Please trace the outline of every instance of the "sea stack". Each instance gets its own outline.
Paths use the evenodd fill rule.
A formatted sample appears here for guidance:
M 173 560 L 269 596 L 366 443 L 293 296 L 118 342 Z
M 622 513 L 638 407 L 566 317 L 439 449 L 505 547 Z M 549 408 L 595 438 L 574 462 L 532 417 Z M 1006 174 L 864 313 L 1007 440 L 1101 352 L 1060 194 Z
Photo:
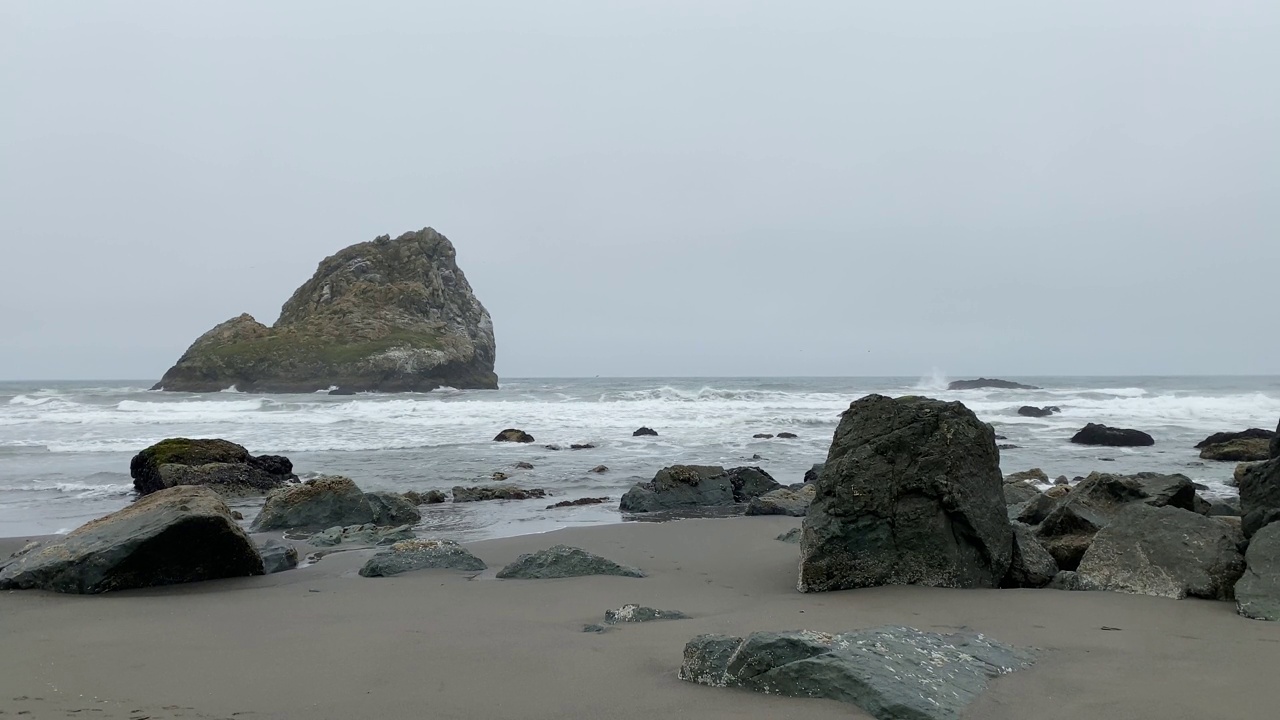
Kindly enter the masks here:
M 336 387 L 344 391 L 428 391 L 443 386 L 471 389 L 496 389 L 495 344 L 491 319 L 456 263 L 454 247 L 448 239 L 430 227 L 394 238 L 384 236 L 348 247 L 321 262 L 315 274 L 283 305 L 278 322 L 269 327 L 244 314 L 220 324 L 199 337 L 153 389 L 209 393 L 233 386 L 245 392 L 307 393 Z

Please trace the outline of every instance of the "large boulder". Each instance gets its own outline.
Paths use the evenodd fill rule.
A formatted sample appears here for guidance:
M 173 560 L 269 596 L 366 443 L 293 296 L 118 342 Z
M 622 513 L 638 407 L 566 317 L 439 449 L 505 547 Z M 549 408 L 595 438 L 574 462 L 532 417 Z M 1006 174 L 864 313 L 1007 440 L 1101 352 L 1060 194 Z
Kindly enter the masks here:
M 168 438 L 137 453 L 131 460 L 130 471 L 135 490 L 142 495 L 177 486 L 207 486 L 225 497 L 238 497 L 263 494 L 297 480 L 288 458 L 268 455 L 253 457 L 243 446 L 221 439 Z
M 1260 461 L 1269 459 L 1271 440 L 1262 438 L 1241 438 L 1205 446 L 1200 453 L 1200 458 L 1207 460 L 1239 462 Z
M 562 545 L 556 545 L 546 550 L 524 554 L 498 572 L 497 577 L 501 579 L 541 579 L 575 577 L 595 575 L 609 575 L 640 578 L 646 577 L 641 570 L 619 564 L 579 548 Z
M 1075 570 L 1096 533 L 1107 525 L 1128 504 L 1139 503 L 1157 507 L 1170 506 L 1192 511 L 1196 509 L 1195 483 L 1181 474 L 1165 475 L 1154 473 L 1141 473 L 1128 476 L 1094 472 L 1076 485 L 1039 518 L 1030 516 L 1034 513 L 1045 511 L 1043 505 L 1025 507 L 1020 519 L 1031 524 L 1038 524 L 1035 534 L 1063 570 Z
M 95 594 L 110 591 L 263 574 L 263 561 L 251 540 L 235 521 L 221 497 L 211 489 L 200 487 L 177 487 L 151 493 L 119 511 L 86 524 L 67 535 L 24 553 L 0 571 L 0 589 L 21 589 L 34 588 L 67 593 Z
M 758 467 L 748 466 L 729 469 L 727 472 L 733 492 L 733 502 L 738 503 L 745 503 L 755 498 L 783 487 L 780 483 L 776 482 L 768 473 Z
M 1244 559 L 1238 548 L 1244 543 L 1242 535 L 1228 524 L 1177 507 L 1155 507 L 1140 503 L 1127 505 L 1105 528 L 1098 532 L 1079 564 L 1077 576 L 1082 586 L 1092 590 L 1107 590 L 1180 599 L 1188 596 L 1212 599 L 1231 599 L 1235 585 L 1244 569 Z
M 784 515 L 796 517 L 802 517 L 806 515 L 809 507 L 816 493 L 816 487 L 812 484 L 803 484 L 796 487 L 783 487 L 752 499 L 749 503 L 745 514 L 749 516 L 766 515 Z
M 1277 432 L 1259 428 L 1251 428 L 1243 431 L 1214 433 L 1195 445 L 1194 449 L 1202 449 L 1209 446 L 1222 444 L 1237 440 L 1254 439 L 1261 439 L 1269 441 L 1277 437 Z
M 1039 588 L 1048 585 L 1059 571 L 1056 561 L 1040 543 L 1030 528 L 1020 523 L 1013 523 L 1014 535 L 1010 567 L 1001 583 L 1002 588 Z
M 745 638 L 720 635 L 699 635 L 686 644 L 679 679 L 709 686 L 741 688 L 772 695 L 829 699 L 850 703 L 880 720 L 957 720 L 972 701 L 978 697 L 992 678 L 1030 666 L 1034 660 L 1032 652 L 1008 646 L 976 633 L 941 634 L 890 626 L 836 634 L 809 631 L 757 632 Z
M 372 523 L 381 526 L 395 526 L 409 524 L 415 524 L 421 520 L 421 514 L 414 503 L 405 496 L 397 493 L 379 491 L 364 494 L 373 515 Z
M 1254 534 L 1249 543 L 1245 556 L 1246 569 L 1235 586 L 1234 591 L 1238 612 L 1242 615 L 1256 619 L 1274 621 L 1280 620 L 1280 523 L 1271 523 Z
M 359 575 L 365 577 L 388 577 L 412 571 L 431 568 L 482 571 L 487 568 L 485 563 L 455 541 L 434 539 L 428 540 L 415 539 L 401 541 L 391 545 L 389 549 L 370 558 L 359 571 Z
M 1038 407 L 1034 406 L 1021 406 L 1017 411 L 1018 415 L 1026 417 L 1041 418 L 1048 417 L 1056 413 L 1061 412 L 1060 408 L 1053 406 Z
M 1280 459 L 1273 459 L 1248 467 L 1242 474 L 1239 481 L 1240 508 L 1243 519 L 1244 536 L 1249 537 L 1264 526 L 1263 520 L 1271 512 L 1280 509 Z
M 624 494 L 620 502 L 620 510 L 624 512 L 642 513 L 693 507 L 733 505 L 734 501 L 734 488 L 729 474 L 720 466 L 703 466 L 675 465 L 659 470 L 652 481 L 635 485 Z
M 296 528 L 321 528 L 372 523 L 374 515 L 366 496 L 349 478 L 338 476 L 322 476 L 301 484 L 280 489 L 269 495 L 262 509 L 250 526 L 253 531 Z
M 428 391 L 441 386 L 495 389 L 493 323 L 457 265 L 455 249 L 448 239 L 429 227 L 391 239 L 388 235 L 349 247 L 322 261 L 314 275 L 283 305 L 278 321 L 269 328 L 245 313 L 219 325 L 199 337 L 153 389 L 210 393 L 232 386 L 247 392 L 311 392 L 335 387 L 348 391 Z
M 513 485 L 492 485 L 488 486 L 456 486 L 452 488 L 452 496 L 455 503 L 497 500 L 520 500 L 546 497 L 546 490 L 538 488 L 523 488 Z
M 1098 446 L 1127 447 L 1152 446 L 1156 441 L 1148 434 L 1138 430 L 1118 428 L 1112 428 L 1102 424 L 1089 423 L 1071 438 L 1070 443 Z
M 999 460 L 992 429 L 962 404 L 919 397 L 890 398 L 871 394 L 851 404 L 839 424 L 804 525 L 798 586 L 802 593 L 893 584 L 918 584 L 949 587 L 997 587 L 1009 567 L 1013 533 L 1006 514 Z
M 1010 381 L 998 379 L 979 378 L 975 380 L 959 380 L 950 382 L 948 386 L 948 390 L 993 389 L 1014 389 L 1037 390 L 1041 388 Z

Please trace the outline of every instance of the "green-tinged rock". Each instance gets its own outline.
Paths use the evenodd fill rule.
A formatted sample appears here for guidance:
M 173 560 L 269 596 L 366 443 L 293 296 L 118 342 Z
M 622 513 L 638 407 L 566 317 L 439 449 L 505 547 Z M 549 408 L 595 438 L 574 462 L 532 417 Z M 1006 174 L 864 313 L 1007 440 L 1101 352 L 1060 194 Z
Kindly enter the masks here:
M 597 575 L 609 575 L 642 578 L 646 575 L 639 569 L 621 565 L 578 548 L 562 545 L 557 545 L 545 550 L 522 555 L 497 573 L 497 578 L 508 579 L 541 579 L 575 577 Z
M 299 560 L 298 550 L 291 544 L 272 538 L 257 548 L 262 559 L 265 574 L 271 574 L 296 568 Z
M 766 515 L 784 515 L 796 517 L 802 517 L 806 515 L 816 492 L 816 487 L 812 484 L 803 484 L 796 488 L 784 487 L 769 492 L 750 500 L 746 512 L 747 516 Z
M 362 577 L 386 577 L 423 569 L 451 569 L 471 571 L 481 571 L 487 568 L 486 564 L 456 542 L 451 540 L 427 539 L 413 539 L 395 543 L 386 551 L 380 553 L 369 559 L 359 572 Z
M 403 495 L 396 493 L 380 491 L 364 494 L 373 515 L 372 521 L 375 525 L 394 526 L 409 524 L 415 524 L 421 520 L 421 514 L 417 509 L 416 505 Z
M 803 631 L 754 633 L 746 638 L 701 634 L 685 646 L 684 659 L 679 675 L 682 680 L 717 687 L 736 687 L 773 695 L 831 699 L 849 703 L 882 720 L 956 720 L 994 678 L 1032 665 L 1034 653 L 998 643 L 980 634 L 960 633 L 945 635 L 905 627 L 886 627 L 837 634 Z
M 339 545 L 362 545 L 383 546 L 406 540 L 414 539 L 416 535 L 412 525 L 390 526 L 378 526 L 371 524 L 360 524 L 362 525 L 335 526 L 314 534 L 308 540 L 309 544 L 319 547 L 329 547 Z
M 1266 438 L 1243 438 L 1206 446 L 1200 451 L 1200 458 L 1208 460 L 1243 462 L 1269 460 L 1271 439 Z
M 309 392 L 337 387 L 343 392 L 376 391 L 428 391 L 444 385 L 460 388 L 497 388 L 497 378 L 493 371 L 495 352 L 492 321 L 457 265 L 455 249 L 448 239 L 430 228 L 392 238 L 388 236 L 353 245 L 322 261 L 314 275 L 283 305 L 279 320 L 269 328 L 245 314 L 221 324 L 199 337 L 154 388 L 175 391 L 212 392 L 232 386 L 247 392 Z
M 230 511 L 216 492 L 204 487 L 176 487 L 149 494 L 123 509 L 82 526 L 71 533 L 21 555 L 0 572 L 0 589 L 36 588 L 66 593 L 94 594 L 110 591 L 263 574 L 263 561 L 250 539 L 231 517 Z
M 295 528 L 321 528 L 372 523 L 373 512 L 363 492 L 348 478 L 340 476 L 322 476 L 300 484 L 276 490 L 268 496 L 262 509 L 250 526 L 253 531 Z
M 680 611 L 656 609 L 635 604 L 626 604 L 617 609 L 605 611 L 605 624 L 636 623 L 669 620 L 687 619 L 688 615 Z
M 1280 621 L 1280 522 L 1274 522 L 1257 531 L 1251 539 L 1245 555 L 1246 569 L 1234 588 L 1238 612 L 1242 615 L 1257 620 Z

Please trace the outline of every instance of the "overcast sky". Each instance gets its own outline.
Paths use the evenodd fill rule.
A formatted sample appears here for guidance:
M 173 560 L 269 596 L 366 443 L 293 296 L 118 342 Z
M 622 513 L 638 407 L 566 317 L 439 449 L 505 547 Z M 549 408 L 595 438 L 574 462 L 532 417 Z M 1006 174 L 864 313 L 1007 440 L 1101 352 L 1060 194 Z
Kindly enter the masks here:
M 267 323 L 323 257 L 356 242 L 432 225 L 455 242 L 461 267 L 495 321 L 500 376 L 693 375 L 957 375 L 1280 373 L 1280 3 L 1270 0 L 1087 2 L 753 2 L 722 0 L 436 3 L 164 2 L 7 2 L 0 4 L 0 379 L 158 378 L 201 332 L 244 311 Z

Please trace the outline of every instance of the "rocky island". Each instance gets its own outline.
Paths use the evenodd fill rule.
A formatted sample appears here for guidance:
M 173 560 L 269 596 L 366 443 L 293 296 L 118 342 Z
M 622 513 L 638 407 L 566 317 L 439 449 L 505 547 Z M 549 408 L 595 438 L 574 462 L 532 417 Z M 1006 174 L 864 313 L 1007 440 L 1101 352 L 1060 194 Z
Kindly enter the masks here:
M 334 388 L 344 392 L 379 391 L 428 391 L 443 386 L 472 389 L 496 389 L 494 334 L 491 319 L 457 264 L 452 242 L 430 227 L 394 238 L 384 236 L 348 247 L 321 262 L 315 274 L 283 305 L 278 322 L 268 327 L 246 313 L 222 323 L 199 337 L 153 389 L 209 393 L 232 387 L 245 392 L 302 393 Z

